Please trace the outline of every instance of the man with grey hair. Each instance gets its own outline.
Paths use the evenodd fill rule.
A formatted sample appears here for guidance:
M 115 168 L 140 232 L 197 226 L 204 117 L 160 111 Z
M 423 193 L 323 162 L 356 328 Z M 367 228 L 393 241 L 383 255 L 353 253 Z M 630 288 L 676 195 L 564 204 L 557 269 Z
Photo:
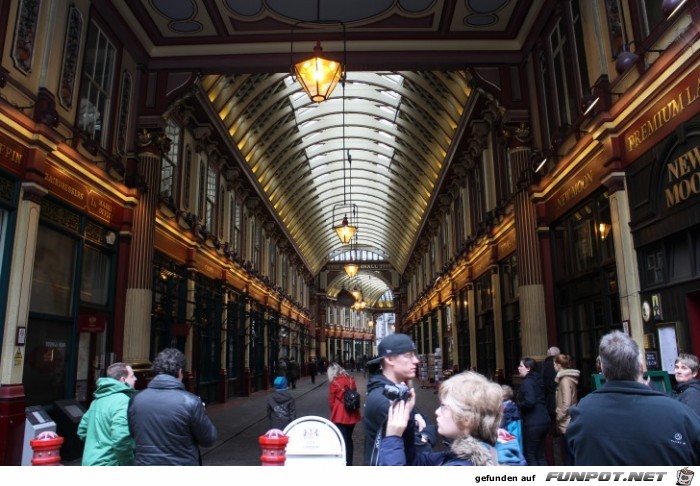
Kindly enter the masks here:
M 176 348 L 168 348 L 160 352 L 154 360 L 152 367 L 156 376 L 145 389 L 134 397 L 129 408 L 129 426 L 135 442 L 135 465 L 201 465 L 199 446 L 211 447 L 217 438 L 217 430 L 208 417 L 201 399 L 195 395 L 186 391 L 182 381 L 186 363 L 184 354 Z
M 599 353 L 602 371 L 607 381 L 601 388 L 581 399 L 578 405 L 570 409 L 571 421 L 567 429 L 567 438 L 574 455 L 576 466 L 680 466 L 700 463 L 700 421 L 691 409 L 668 396 L 652 389 L 642 382 L 643 368 L 642 353 L 636 342 L 627 335 L 619 331 L 614 331 L 602 337 L 599 347 Z

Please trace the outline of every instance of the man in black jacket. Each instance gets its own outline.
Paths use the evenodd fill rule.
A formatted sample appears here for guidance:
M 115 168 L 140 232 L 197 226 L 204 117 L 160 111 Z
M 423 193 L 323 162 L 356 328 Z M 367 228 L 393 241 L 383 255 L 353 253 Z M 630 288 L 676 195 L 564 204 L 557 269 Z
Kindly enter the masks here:
M 636 342 L 629 336 L 619 331 L 614 331 L 602 337 L 599 347 L 601 366 L 607 381 L 602 387 L 583 398 L 578 405 L 570 409 L 571 420 L 566 435 L 574 455 L 576 466 L 682 466 L 688 464 L 700 464 L 700 420 L 690 408 L 668 396 L 652 389 L 641 381 L 643 365 L 642 355 Z
M 208 417 L 203 404 L 199 397 L 186 391 L 182 381 L 186 363 L 184 354 L 177 349 L 169 348 L 160 352 L 153 362 L 153 370 L 156 376 L 148 385 L 146 389 L 136 395 L 129 406 L 129 427 L 135 443 L 135 465 L 201 465 L 199 446 L 211 446 L 217 440 L 217 430 Z
M 384 385 L 406 384 L 416 376 L 417 367 L 420 362 L 417 356 L 415 344 L 409 336 L 404 334 L 392 334 L 382 339 L 378 347 L 378 357 L 367 362 L 369 369 L 381 365 L 381 372 L 370 375 L 367 385 L 367 394 L 362 421 L 365 433 L 364 460 L 364 465 L 376 465 L 376 454 L 379 450 L 374 448 L 381 440 L 377 433 L 384 429 L 390 403 L 389 399 L 383 395 Z M 408 455 L 413 454 L 414 448 L 415 423 L 412 411 L 412 416 L 403 435 L 404 449 Z

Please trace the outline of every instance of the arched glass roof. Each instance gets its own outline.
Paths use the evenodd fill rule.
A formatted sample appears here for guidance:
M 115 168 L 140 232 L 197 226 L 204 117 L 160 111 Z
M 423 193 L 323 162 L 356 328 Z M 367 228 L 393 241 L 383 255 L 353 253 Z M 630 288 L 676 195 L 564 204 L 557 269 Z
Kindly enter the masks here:
M 331 257 L 349 248 L 341 244 L 332 227 L 340 223 L 343 215 L 334 214 L 334 207 L 348 203 L 356 205 L 358 231 L 356 245 L 381 252 L 397 271 L 402 271 L 405 266 L 471 92 L 466 72 L 348 72 L 345 87 L 338 86 L 330 99 L 322 103 L 313 104 L 289 74 L 209 75 L 204 77 L 202 87 L 240 154 L 312 273 L 318 273 Z

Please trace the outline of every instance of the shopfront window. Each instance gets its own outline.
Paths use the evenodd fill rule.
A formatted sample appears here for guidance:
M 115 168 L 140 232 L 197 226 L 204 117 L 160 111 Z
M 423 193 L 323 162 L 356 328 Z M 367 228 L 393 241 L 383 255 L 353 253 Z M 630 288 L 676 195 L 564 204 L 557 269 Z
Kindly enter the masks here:
M 31 291 L 30 306 L 30 312 L 62 316 L 70 316 L 72 312 L 72 302 L 76 247 L 76 240 L 64 234 L 41 224 L 38 230 L 35 261 Z
M 81 286 L 81 302 L 99 306 L 104 306 L 108 305 L 109 285 L 111 280 L 110 269 L 110 259 L 108 255 L 94 248 L 84 247 Z

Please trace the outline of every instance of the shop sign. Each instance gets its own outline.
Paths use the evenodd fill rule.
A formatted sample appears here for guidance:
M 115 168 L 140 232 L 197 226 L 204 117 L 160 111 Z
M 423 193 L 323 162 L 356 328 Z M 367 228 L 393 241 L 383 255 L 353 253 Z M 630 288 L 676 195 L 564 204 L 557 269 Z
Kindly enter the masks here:
M 87 208 L 89 213 L 93 216 L 105 222 L 111 222 L 113 211 L 113 203 L 106 198 L 91 190 L 88 195 L 88 199 Z
M 107 317 L 103 314 L 80 314 L 78 321 L 79 332 L 84 333 L 100 333 L 105 331 L 106 327 L 106 323 Z
M 700 146 L 695 146 L 678 157 L 672 160 L 666 164 L 664 173 L 665 177 L 664 198 L 667 210 L 691 198 L 700 194 Z
M 675 87 L 659 100 L 634 124 L 624 133 L 625 146 L 628 154 L 637 153 L 644 153 L 645 149 L 656 143 L 676 125 L 671 123 L 679 118 L 678 123 L 682 122 L 686 118 L 696 113 L 695 105 L 700 103 L 700 65 L 679 82 Z
M 87 190 L 85 186 L 79 183 L 74 179 L 57 168 L 51 165 L 47 164 L 45 171 L 45 175 L 44 180 L 51 193 L 80 209 L 85 209 L 87 198 Z
M 26 156 L 27 151 L 26 148 L 6 137 L 0 134 L 0 166 L 6 169 L 13 174 L 19 175 L 23 166 Z

